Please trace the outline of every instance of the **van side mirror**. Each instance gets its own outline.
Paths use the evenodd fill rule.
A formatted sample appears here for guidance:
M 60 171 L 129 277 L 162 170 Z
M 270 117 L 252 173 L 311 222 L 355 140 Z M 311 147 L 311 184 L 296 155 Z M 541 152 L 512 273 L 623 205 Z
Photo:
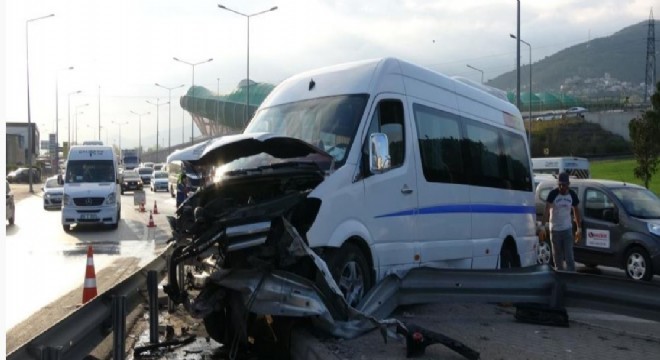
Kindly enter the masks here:
M 373 173 L 381 173 L 387 171 L 391 166 L 391 160 L 389 152 L 389 144 L 387 135 L 383 133 L 373 133 L 370 135 L 369 146 L 369 161 L 370 171 Z
M 63 185 L 64 183 L 63 178 L 61 174 L 59 174 L 58 173 L 57 182 L 59 185 Z
M 618 223 L 619 221 L 618 210 L 615 208 L 610 208 L 608 209 L 604 209 L 603 212 L 603 220 L 614 223 Z

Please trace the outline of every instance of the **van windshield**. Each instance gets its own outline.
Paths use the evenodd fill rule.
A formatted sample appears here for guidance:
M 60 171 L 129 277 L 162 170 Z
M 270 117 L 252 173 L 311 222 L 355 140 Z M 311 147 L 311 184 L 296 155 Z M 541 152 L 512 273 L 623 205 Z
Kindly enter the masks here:
M 622 187 L 611 190 L 614 194 L 622 203 L 627 213 L 632 216 L 643 219 L 660 219 L 660 199 L 650 191 L 646 189 L 627 187 Z
M 115 182 L 115 169 L 113 160 L 72 160 L 67 163 L 65 182 L 70 183 L 99 182 Z
M 345 161 L 350 146 L 355 138 L 356 131 L 365 109 L 368 98 L 367 94 L 326 97 L 306 100 L 264 108 L 259 110 L 246 129 L 245 133 L 267 132 L 282 136 L 297 138 L 316 146 L 330 154 L 335 160 L 336 166 L 341 166 Z

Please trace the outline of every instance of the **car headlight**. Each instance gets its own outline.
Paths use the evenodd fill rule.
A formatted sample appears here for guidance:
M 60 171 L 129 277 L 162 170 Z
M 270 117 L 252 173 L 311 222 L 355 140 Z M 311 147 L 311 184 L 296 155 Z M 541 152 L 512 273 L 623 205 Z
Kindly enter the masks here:
M 109 194 L 106 199 L 106 205 L 111 205 L 115 204 L 116 200 L 116 193 L 113 192 Z
M 655 235 L 660 236 L 660 223 L 647 223 L 648 228 L 649 232 Z

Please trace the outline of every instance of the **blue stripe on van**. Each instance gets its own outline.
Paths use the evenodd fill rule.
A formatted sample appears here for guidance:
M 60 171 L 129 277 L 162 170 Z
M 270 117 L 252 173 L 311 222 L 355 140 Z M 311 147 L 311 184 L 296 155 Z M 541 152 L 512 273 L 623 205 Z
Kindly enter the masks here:
M 422 215 L 452 213 L 482 213 L 505 214 L 535 214 L 536 210 L 534 206 L 514 205 L 503 205 L 481 204 L 453 204 L 451 205 L 440 205 L 411 210 L 407 210 L 391 213 L 375 216 L 375 218 L 406 216 L 418 214 Z

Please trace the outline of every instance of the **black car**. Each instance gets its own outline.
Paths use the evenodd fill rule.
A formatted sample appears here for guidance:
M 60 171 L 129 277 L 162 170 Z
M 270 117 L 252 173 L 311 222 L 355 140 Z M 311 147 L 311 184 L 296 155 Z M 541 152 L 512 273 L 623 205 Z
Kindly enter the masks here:
M 121 179 L 122 179 L 120 184 L 121 188 L 121 194 L 123 195 L 125 191 L 143 190 L 143 184 L 142 180 L 136 171 L 128 170 L 123 172 Z
M 28 168 L 19 168 L 7 174 L 6 180 L 10 183 L 29 183 L 29 173 Z M 32 179 L 33 183 L 37 182 L 41 182 L 39 169 L 32 168 Z

